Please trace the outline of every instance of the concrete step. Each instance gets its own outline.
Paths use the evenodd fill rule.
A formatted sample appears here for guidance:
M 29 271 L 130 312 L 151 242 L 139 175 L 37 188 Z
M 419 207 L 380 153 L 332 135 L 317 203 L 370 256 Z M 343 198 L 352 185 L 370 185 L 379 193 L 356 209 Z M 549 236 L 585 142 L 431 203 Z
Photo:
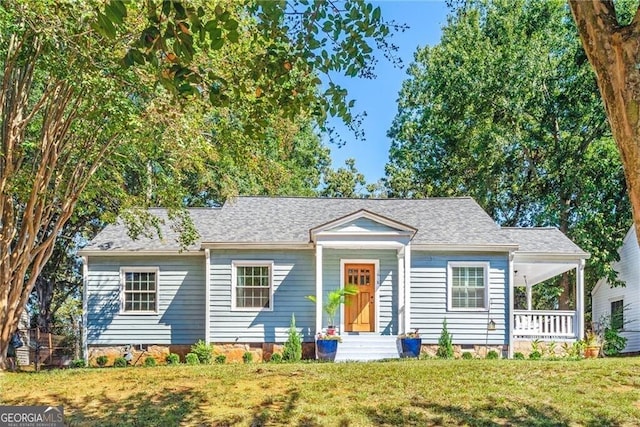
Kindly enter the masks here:
M 341 335 L 342 341 L 339 345 L 335 360 L 338 362 L 351 361 L 370 361 L 388 359 L 396 359 L 400 357 L 398 349 L 396 336 L 373 334 L 347 334 Z

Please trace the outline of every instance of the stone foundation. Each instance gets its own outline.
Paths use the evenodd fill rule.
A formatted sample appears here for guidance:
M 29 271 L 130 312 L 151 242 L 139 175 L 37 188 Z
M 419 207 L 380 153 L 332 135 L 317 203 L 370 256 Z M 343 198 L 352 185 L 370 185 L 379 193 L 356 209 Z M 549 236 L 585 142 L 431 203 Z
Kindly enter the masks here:
M 226 363 L 243 363 L 243 356 L 247 351 L 253 354 L 252 363 L 268 362 L 274 353 L 282 354 L 283 345 L 274 343 L 213 343 L 213 358 L 222 354 L 226 356 Z M 133 356 L 131 365 L 143 365 L 147 357 L 153 356 L 159 364 L 165 364 L 166 356 L 170 353 L 179 354 L 181 362 L 185 363 L 185 356 L 190 352 L 191 345 L 144 345 L 132 347 L 131 352 Z M 125 345 L 120 346 L 90 346 L 88 358 L 89 366 L 97 366 L 96 360 L 98 356 L 106 355 L 108 359 L 106 366 L 113 366 L 114 360 L 125 355 Z M 302 359 L 315 359 L 315 342 L 302 342 Z
M 453 344 L 454 358 L 458 359 L 462 358 L 462 353 L 471 353 L 474 358 L 485 358 L 488 352 L 493 350 L 497 352 L 500 358 L 507 358 L 507 346 L 499 345 L 488 345 L 490 346 L 480 345 L 466 346 Z M 421 355 L 428 357 L 436 357 L 438 346 L 437 344 L 423 344 L 421 348 Z

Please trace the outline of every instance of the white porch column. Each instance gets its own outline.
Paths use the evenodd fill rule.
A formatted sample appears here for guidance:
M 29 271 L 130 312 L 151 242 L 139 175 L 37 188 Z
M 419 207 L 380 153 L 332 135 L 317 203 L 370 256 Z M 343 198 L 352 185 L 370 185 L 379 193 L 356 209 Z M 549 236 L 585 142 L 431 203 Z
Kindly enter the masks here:
M 398 333 L 401 334 L 406 332 L 406 328 L 405 321 L 406 321 L 405 314 L 406 307 L 405 306 L 405 279 L 406 281 L 405 272 L 405 254 L 406 250 L 405 247 L 402 247 L 397 250 L 398 266 Z
M 82 266 L 83 286 L 82 313 L 82 358 L 88 363 L 89 359 L 87 338 L 88 336 L 87 324 L 88 310 L 88 302 L 87 298 L 88 290 L 87 291 L 88 283 L 88 256 L 83 256 L 82 261 L 83 265 Z
M 508 273 L 508 282 L 509 280 L 508 289 L 509 293 L 508 306 L 508 316 L 507 320 L 508 330 L 508 353 L 507 355 L 510 360 L 513 356 L 513 349 L 514 341 L 513 337 L 514 321 L 514 300 L 515 302 L 514 295 L 515 290 L 514 275 L 515 277 L 514 268 L 514 252 L 509 252 Z M 529 289 L 527 286 L 527 293 L 528 303 L 530 302 L 529 295 Z
M 404 286 L 405 290 L 404 313 L 404 324 L 405 331 L 410 331 L 412 326 L 411 323 L 411 247 L 409 242 L 404 249 Z
M 315 251 L 315 270 L 316 292 L 315 296 L 316 298 L 316 309 L 315 314 L 316 334 L 322 330 L 322 307 L 323 303 L 322 301 L 323 279 L 323 271 L 322 266 L 323 262 L 323 248 L 321 244 L 316 244 Z
M 528 311 L 532 311 L 532 286 L 526 284 L 526 291 L 527 309 Z
M 205 343 L 210 344 L 211 327 L 210 316 L 210 308 L 211 303 L 210 299 L 211 291 L 211 283 L 210 260 L 210 249 L 205 249 Z
M 581 259 L 578 263 L 576 270 L 576 330 L 578 337 L 576 338 L 581 339 L 584 337 L 584 331 L 585 327 L 584 322 L 584 306 L 585 308 L 584 299 L 584 274 L 585 260 Z

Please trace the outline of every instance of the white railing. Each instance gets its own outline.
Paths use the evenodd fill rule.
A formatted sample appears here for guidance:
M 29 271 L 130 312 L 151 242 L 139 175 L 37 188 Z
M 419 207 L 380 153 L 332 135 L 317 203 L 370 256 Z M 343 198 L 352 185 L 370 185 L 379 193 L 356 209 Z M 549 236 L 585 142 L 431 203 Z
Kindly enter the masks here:
M 513 319 L 513 332 L 514 338 L 539 339 L 572 338 L 576 338 L 575 318 L 576 314 L 574 311 L 538 311 L 514 310 Z

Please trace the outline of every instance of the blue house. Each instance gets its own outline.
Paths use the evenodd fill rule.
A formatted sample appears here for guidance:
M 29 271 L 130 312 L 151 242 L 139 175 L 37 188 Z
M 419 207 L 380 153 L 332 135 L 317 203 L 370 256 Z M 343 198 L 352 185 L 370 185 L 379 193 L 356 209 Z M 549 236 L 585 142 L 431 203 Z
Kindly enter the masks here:
M 340 311 L 338 328 L 343 338 L 338 359 L 369 359 L 399 356 L 394 348 L 397 334 L 419 329 L 425 347 L 436 346 L 445 318 L 458 351 L 501 350 L 506 357 L 535 339 L 572 341 L 584 336 L 584 305 L 583 272 L 588 255 L 555 228 L 500 228 L 472 198 L 384 199 L 361 199 L 240 197 L 227 201 L 222 207 L 188 209 L 200 237 L 197 242 L 182 251 L 164 209 L 151 210 L 163 223 L 161 237 L 130 239 L 122 222 L 108 226 L 80 252 L 84 260 L 85 346 L 90 350 L 128 345 L 177 347 L 188 346 L 200 339 L 223 348 L 264 348 L 285 342 L 292 314 L 307 343 L 313 348 L 314 335 L 328 326 L 321 304 L 328 291 L 353 283 L 359 290 Z M 536 311 L 531 308 L 531 288 L 569 270 L 575 270 L 576 301 L 574 311 Z M 514 287 L 524 287 L 527 297 L 527 306 L 515 307 Z M 306 296 L 314 294 L 319 304 L 310 303 Z

